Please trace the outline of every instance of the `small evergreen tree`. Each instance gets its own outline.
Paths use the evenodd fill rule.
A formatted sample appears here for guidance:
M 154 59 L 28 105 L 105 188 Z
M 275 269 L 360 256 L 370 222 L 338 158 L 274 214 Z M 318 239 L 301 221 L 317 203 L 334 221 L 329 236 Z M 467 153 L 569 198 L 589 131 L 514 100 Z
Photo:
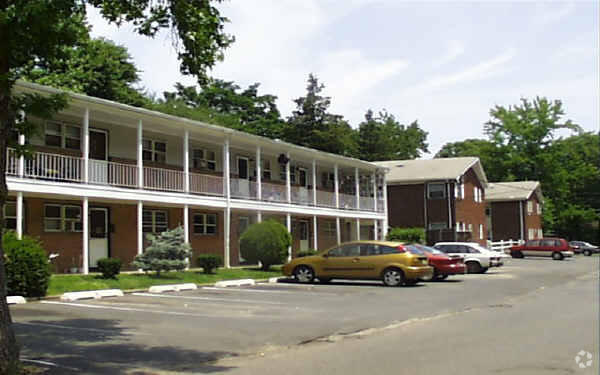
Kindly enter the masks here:
M 184 238 L 184 229 L 180 226 L 177 228 L 163 232 L 157 235 L 148 234 L 147 238 L 151 243 L 143 254 L 136 256 L 132 264 L 136 267 L 146 271 L 155 271 L 158 277 L 162 271 L 183 270 L 187 265 L 187 259 L 191 253 L 191 248 L 189 244 L 185 243 Z

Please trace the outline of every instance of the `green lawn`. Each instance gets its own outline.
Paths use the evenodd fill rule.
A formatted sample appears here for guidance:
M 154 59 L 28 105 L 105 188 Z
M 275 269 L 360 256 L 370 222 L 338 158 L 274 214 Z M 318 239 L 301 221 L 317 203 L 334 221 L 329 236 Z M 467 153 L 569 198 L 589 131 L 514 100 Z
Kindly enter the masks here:
M 52 275 L 47 293 L 48 296 L 59 295 L 65 292 L 105 289 L 121 289 L 123 290 L 147 288 L 154 285 L 186 283 L 213 283 L 220 280 L 241 279 L 249 278 L 258 279 L 281 276 L 280 267 L 272 267 L 272 270 L 266 272 L 256 268 L 218 269 L 215 274 L 204 274 L 202 271 L 194 270 L 179 272 L 169 272 L 157 277 L 153 273 L 149 274 L 140 273 L 120 274 L 117 279 L 102 279 L 98 274 L 82 275 Z

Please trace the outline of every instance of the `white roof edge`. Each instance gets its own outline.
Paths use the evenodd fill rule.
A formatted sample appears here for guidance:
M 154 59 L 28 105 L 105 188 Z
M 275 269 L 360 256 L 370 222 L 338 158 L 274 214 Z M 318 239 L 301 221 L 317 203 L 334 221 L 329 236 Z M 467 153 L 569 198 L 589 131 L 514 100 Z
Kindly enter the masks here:
M 479 176 L 483 186 L 485 189 L 488 185 L 488 182 L 487 177 L 484 170 L 479 158 L 477 157 L 472 157 L 476 159 L 462 172 L 463 176 L 469 169 L 473 167 L 477 164 L 479 164 L 479 168 L 481 172 L 482 176 Z M 478 174 L 477 171 L 476 174 Z
M 233 129 L 200 121 L 172 115 L 139 107 L 129 105 L 109 100 L 86 95 L 26 81 L 18 80 L 15 84 L 15 88 L 23 88 L 44 93 L 53 94 L 66 94 L 75 99 L 85 102 L 119 108 L 125 111 L 134 112 L 145 116 L 156 117 L 181 123 L 186 125 L 201 126 L 213 130 L 222 132 L 227 135 L 240 136 L 251 138 L 264 143 L 273 145 L 290 147 L 299 151 L 314 153 L 329 159 L 333 159 L 342 160 L 363 166 L 370 169 L 388 171 L 389 167 L 380 166 L 371 162 L 318 150 L 286 142 L 248 133 Z

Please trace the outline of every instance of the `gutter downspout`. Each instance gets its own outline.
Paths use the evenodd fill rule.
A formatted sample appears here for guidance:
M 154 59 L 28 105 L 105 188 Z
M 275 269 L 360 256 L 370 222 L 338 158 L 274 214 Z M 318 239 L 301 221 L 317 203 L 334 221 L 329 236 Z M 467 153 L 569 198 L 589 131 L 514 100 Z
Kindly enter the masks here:
M 450 182 L 448 179 L 446 182 L 447 189 L 447 193 L 448 213 L 448 226 L 451 230 L 453 228 L 452 215 L 451 207 L 450 188 Z M 453 236 L 456 241 L 456 233 L 453 229 Z
M 524 226 L 523 207 L 523 201 L 519 201 L 519 205 L 520 231 L 520 239 L 524 241 Z

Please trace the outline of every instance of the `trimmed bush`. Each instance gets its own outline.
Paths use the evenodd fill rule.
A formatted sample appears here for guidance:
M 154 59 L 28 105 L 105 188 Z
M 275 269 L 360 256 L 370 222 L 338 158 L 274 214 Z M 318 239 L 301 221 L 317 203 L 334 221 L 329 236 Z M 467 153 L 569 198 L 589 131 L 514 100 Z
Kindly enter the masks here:
M 218 255 L 210 254 L 203 254 L 198 256 L 197 260 L 198 266 L 202 267 L 205 274 L 213 274 L 215 269 L 222 265 L 222 257 Z
M 393 228 L 388 231 L 386 239 L 389 241 L 399 241 L 409 243 L 425 243 L 425 230 L 422 228 Z
M 102 278 L 107 279 L 116 279 L 116 277 L 120 272 L 122 264 L 121 260 L 117 258 L 102 258 L 97 261 L 98 266 L 98 270 L 102 273 Z
M 303 257 L 312 256 L 317 254 L 317 250 L 312 249 L 308 249 L 308 250 L 299 251 L 297 254 L 297 256 L 298 258 Z
M 49 261 L 40 241 L 28 236 L 23 236 L 22 240 L 18 239 L 15 232 L 11 231 L 6 231 L 2 238 L 5 257 L 5 264 L 7 279 L 7 289 L 8 295 L 20 295 L 26 297 L 45 297 L 48 286 L 51 273 Z
M 190 255 L 191 246 L 184 241 L 184 229 L 180 226 L 172 230 L 168 230 L 156 235 L 148 234 L 147 237 L 151 244 L 146 249 L 144 253 L 135 257 L 134 261 L 132 262 L 133 266 L 141 269 L 145 271 L 155 271 L 158 277 L 162 271 L 179 270 L 185 269 L 187 265 L 187 259 Z
M 268 271 L 271 265 L 283 263 L 287 256 L 287 248 L 291 246 L 292 240 L 291 236 L 286 227 L 274 220 L 269 220 L 251 225 L 243 234 L 240 239 L 240 250 L 242 257 L 251 263 L 256 263 L 261 262 L 263 270 Z

